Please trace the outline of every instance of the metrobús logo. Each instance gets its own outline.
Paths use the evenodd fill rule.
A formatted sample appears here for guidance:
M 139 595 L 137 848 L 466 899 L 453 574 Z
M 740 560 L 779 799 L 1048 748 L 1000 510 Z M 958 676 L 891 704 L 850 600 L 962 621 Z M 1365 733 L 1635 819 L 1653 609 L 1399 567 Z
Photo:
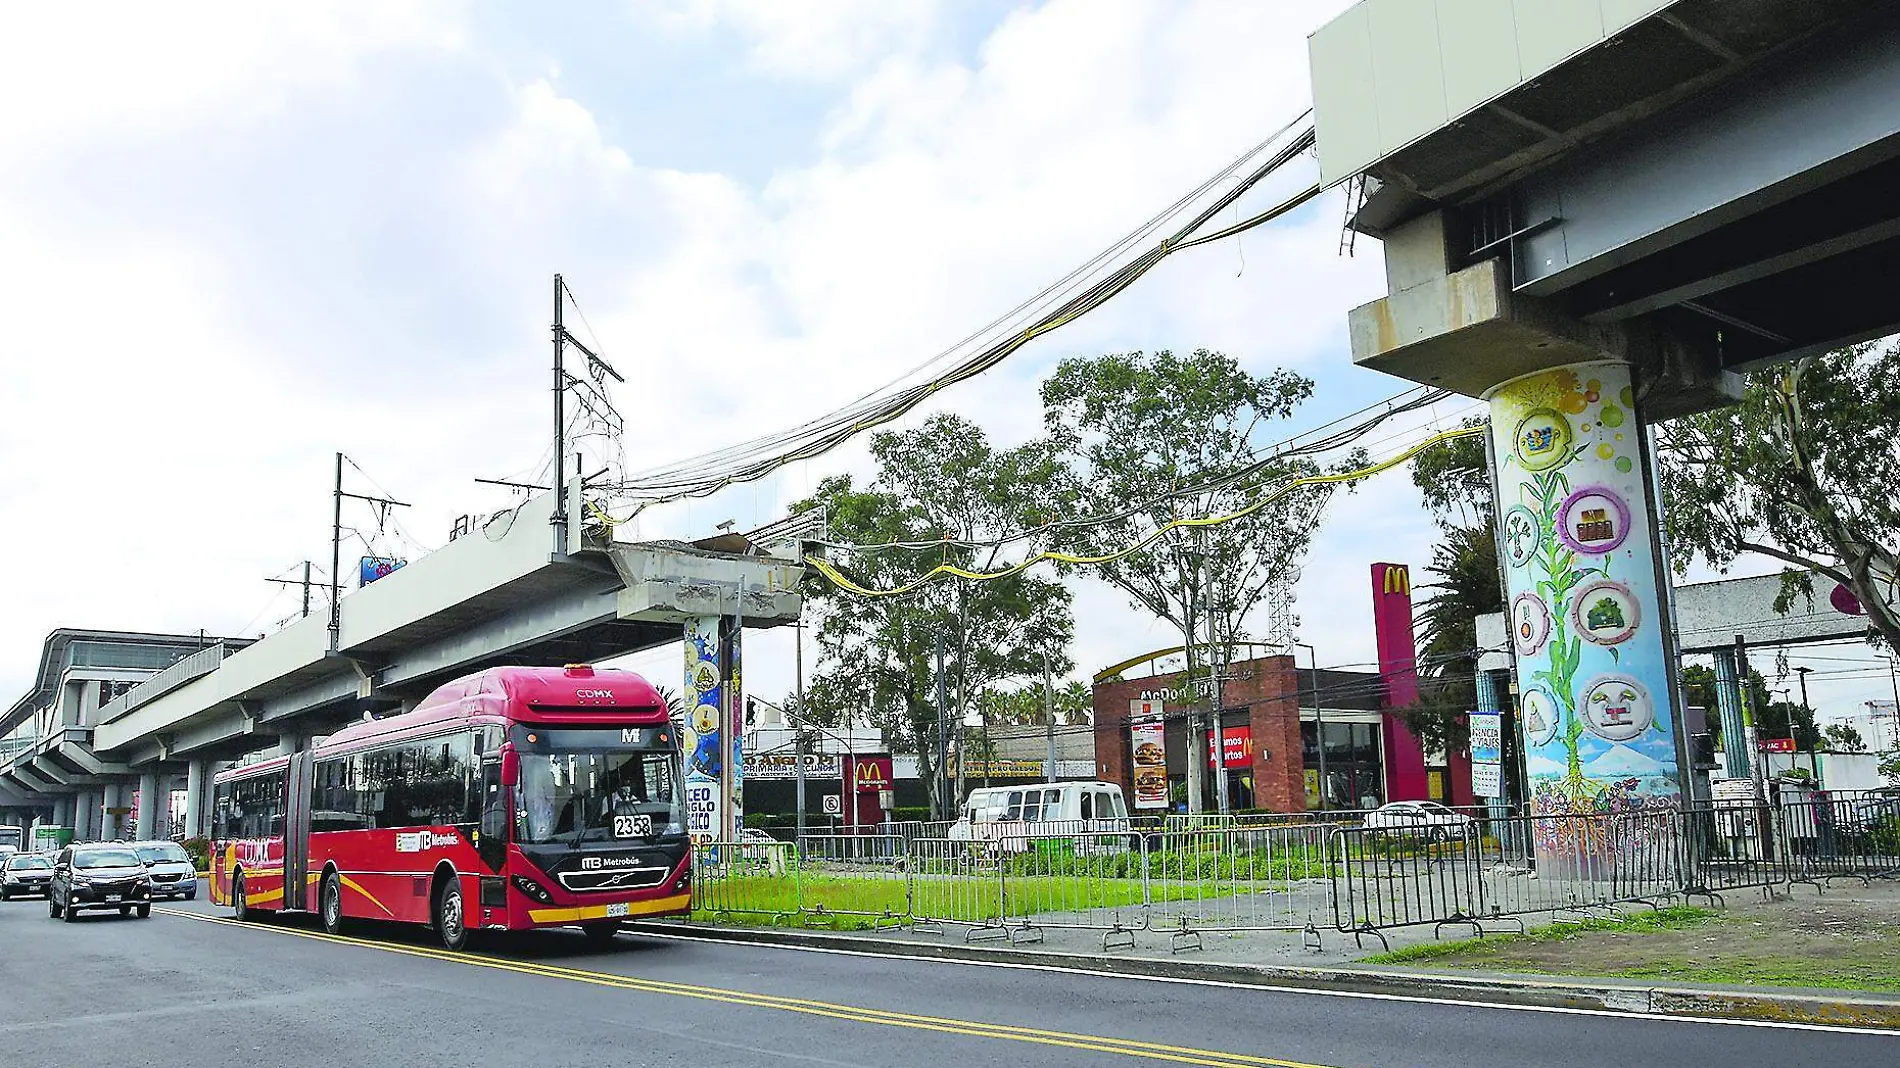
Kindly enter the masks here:
M 580 869 L 584 871 L 607 870 L 639 867 L 641 862 L 640 858 L 631 856 L 586 856 L 581 858 Z
M 458 837 L 453 834 L 444 834 L 430 831 L 400 832 L 396 837 L 396 851 L 400 853 L 418 853 L 431 848 L 451 846 L 458 842 Z
M 578 699 L 588 699 L 611 700 L 614 696 L 613 690 L 605 689 L 580 689 L 575 692 Z

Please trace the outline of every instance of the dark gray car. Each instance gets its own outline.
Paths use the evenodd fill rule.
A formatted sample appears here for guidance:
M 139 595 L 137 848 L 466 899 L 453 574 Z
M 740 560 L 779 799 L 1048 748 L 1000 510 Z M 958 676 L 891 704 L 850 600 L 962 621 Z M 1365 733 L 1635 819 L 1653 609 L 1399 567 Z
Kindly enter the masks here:
M 74 922 L 81 909 L 117 909 L 122 916 L 129 915 L 135 910 L 140 918 L 149 917 L 151 908 L 151 882 L 144 863 L 135 850 L 123 844 L 83 844 L 64 847 L 56 858 L 48 893 L 49 917 Z
M 0 900 L 7 900 L 20 896 L 43 896 L 47 894 L 52 872 L 53 858 L 50 854 L 17 852 L 7 856 L 0 864 Z

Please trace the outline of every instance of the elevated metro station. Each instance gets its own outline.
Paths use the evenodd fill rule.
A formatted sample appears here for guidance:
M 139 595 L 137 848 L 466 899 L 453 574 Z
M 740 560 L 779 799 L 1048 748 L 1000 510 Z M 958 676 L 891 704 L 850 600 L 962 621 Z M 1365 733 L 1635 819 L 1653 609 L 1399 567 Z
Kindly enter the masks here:
M 339 599 L 334 621 L 315 613 L 261 639 L 197 638 L 98 631 L 57 631 L 46 643 L 33 690 L 9 707 L 0 725 L 0 810 L 36 817 L 87 839 L 163 835 L 157 799 L 186 784 L 185 836 L 203 834 L 208 783 L 218 763 L 261 751 L 296 752 L 354 720 L 408 710 L 443 682 L 492 667 L 593 662 L 683 641 L 683 626 L 724 620 L 724 633 L 784 625 L 798 619 L 802 570 L 792 549 L 777 557 L 732 534 L 700 543 L 616 541 L 604 525 L 559 524 L 551 492 L 497 514 L 448 545 Z M 124 822 L 134 787 L 140 795 L 135 827 Z M 660 679 L 677 691 L 683 679 Z

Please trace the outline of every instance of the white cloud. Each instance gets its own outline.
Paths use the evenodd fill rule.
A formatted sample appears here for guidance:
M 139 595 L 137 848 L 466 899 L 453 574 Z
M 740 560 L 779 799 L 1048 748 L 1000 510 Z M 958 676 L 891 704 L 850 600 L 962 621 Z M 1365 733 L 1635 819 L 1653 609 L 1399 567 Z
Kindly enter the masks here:
M 47 117 L 0 116 L 0 144 L 37 148 L 0 166 L 0 285 L 11 323 L 0 368 L 0 518 L 10 559 L 87 561 L 86 566 L 24 568 L 0 630 L 0 681 L 24 679 L 41 634 L 59 624 L 235 630 L 271 592 L 256 579 L 308 554 L 326 555 L 330 451 L 344 447 L 413 508 L 404 524 L 433 543 L 459 511 L 500 503 L 467 480 L 521 471 L 543 449 L 548 274 L 565 271 L 606 351 L 630 381 L 618 390 L 632 466 L 651 466 L 805 420 L 904 372 L 1107 245 L 1305 107 L 1305 35 L 1342 5 L 1055 2 L 1011 13 L 960 56 L 941 39 L 953 7 L 702 3 L 644 21 L 685 39 L 717 29 L 742 35 L 746 71 L 826 87 L 828 109 L 801 153 L 757 167 L 758 180 L 683 166 L 562 54 L 556 80 L 544 55 L 516 70 L 505 40 L 470 29 L 459 7 L 291 9 L 275 24 L 246 4 L 228 21 L 169 18 L 99 44 L 105 59 L 62 73 L 54 60 L 0 42 L 1 89 L 70 92 Z M 1339 257 L 1339 204 L 1331 201 L 1267 229 L 1169 260 L 1121 298 L 934 404 L 976 416 L 1002 441 L 1039 429 L 1033 382 L 1062 356 L 1132 348 L 1222 347 L 1256 370 L 1286 364 L 1328 374 L 1317 408 L 1348 410 L 1401 384 L 1345 369 L 1344 311 L 1383 290 L 1376 249 Z M 1339 501 L 1308 562 L 1300 609 L 1323 664 L 1371 660 L 1366 564 L 1375 557 L 1422 564 L 1433 535 L 1401 473 Z M 702 534 L 721 518 L 766 521 L 825 474 L 862 465 L 860 444 L 758 483 L 642 517 L 642 535 Z M 1083 671 L 1176 640 L 1111 590 L 1085 587 L 1076 659 Z M 142 168 L 154 143 L 181 154 L 77 207 L 46 176 L 81 161 Z M 790 685 L 789 632 L 757 639 L 751 677 L 766 694 Z M 255 193 L 313 173 L 318 200 L 273 206 L 268 234 L 257 232 Z M 738 78 L 773 115 L 772 83 Z M 30 27 L 43 38 L 75 32 L 67 23 Z
M 933 0 L 837 0 L 816 4 L 785 3 L 774 0 L 689 0 L 684 5 L 637 3 L 633 9 L 655 26 L 675 32 L 704 32 L 713 28 L 733 30 L 748 43 L 744 59 L 753 69 L 773 76 L 797 80 L 832 81 L 854 75 L 892 55 L 925 47 L 941 20 L 943 5 Z

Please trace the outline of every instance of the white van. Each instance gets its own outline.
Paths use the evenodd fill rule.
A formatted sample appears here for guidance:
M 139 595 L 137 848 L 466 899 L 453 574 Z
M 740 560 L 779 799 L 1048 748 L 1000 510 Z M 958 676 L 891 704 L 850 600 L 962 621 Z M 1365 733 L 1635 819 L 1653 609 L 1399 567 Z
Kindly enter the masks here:
M 1128 833 L 1130 826 L 1127 808 L 1119 785 L 1099 782 L 1068 782 L 975 789 L 968 795 L 959 820 L 950 828 L 949 837 L 955 840 L 1004 841 L 1019 849 L 1027 849 L 1026 839 L 1056 835 L 1100 835 Z

